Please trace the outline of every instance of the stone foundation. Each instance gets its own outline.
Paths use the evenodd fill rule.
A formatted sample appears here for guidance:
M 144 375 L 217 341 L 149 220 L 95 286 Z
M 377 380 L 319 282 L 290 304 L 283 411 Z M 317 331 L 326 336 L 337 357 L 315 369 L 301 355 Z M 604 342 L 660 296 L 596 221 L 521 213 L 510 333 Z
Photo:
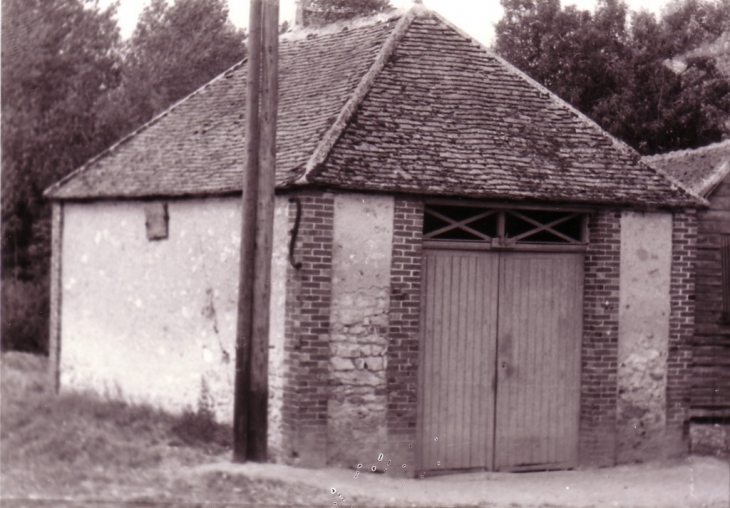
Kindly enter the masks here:
M 692 422 L 690 428 L 691 454 L 713 456 L 723 458 L 730 458 L 730 422 L 720 423 L 696 423 Z

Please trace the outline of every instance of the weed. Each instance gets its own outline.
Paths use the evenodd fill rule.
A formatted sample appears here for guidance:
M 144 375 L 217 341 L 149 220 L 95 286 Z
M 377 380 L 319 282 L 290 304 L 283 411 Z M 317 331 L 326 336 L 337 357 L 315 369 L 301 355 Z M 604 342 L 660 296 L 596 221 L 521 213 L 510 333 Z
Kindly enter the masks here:
M 230 450 L 232 446 L 232 430 L 230 426 L 216 422 L 212 400 L 208 386 L 203 377 L 197 411 L 187 409 L 172 427 L 172 432 L 183 444 L 200 448 L 211 453 L 220 453 Z
M 190 410 L 181 416 L 172 415 L 149 406 L 136 404 L 88 392 L 55 394 L 46 388 L 48 361 L 46 357 L 7 352 L 2 355 L 0 411 L 0 491 L 2 496 L 13 498 L 18 506 L 37 506 L 39 497 L 54 499 L 48 506 L 77 506 L 88 503 L 88 499 L 101 500 L 95 505 L 114 506 L 158 506 L 161 500 L 167 500 L 169 506 L 208 506 L 216 502 L 254 505 L 264 500 L 272 503 L 299 504 L 328 498 L 318 489 L 302 486 L 294 496 L 285 484 L 264 480 L 253 481 L 244 474 L 226 477 L 212 474 L 190 474 L 190 467 L 221 460 L 220 453 L 230 450 L 232 428 L 214 421 L 212 400 L 207 386 L 203 383 L 197 411 Z M 7 498 L 3 498 L 0 505 L 5 506 Z

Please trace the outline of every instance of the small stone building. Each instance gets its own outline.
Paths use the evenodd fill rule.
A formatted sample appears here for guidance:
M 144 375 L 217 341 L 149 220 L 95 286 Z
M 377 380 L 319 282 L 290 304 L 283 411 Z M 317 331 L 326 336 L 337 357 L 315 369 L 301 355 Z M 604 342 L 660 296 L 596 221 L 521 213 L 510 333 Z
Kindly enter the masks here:
M 280 49 L 280 90 L 269 369 L 269 453 L 272 460 L 307 465 L 374 463 L 406 474 L 437 470 L 528 470 L 611 464 L 687 451 L 697 209 L 707 203 L 643 162 L 638 155 L 564 102 L 435 14 L 420 8 L 311 32 L 283 36 Z M 91 389 L 175 410 L 205 402 L 222 421 L 231 420 L 233 387 L 246 67 L 241 62 L 47 190 L 53 202 L 52 357 L 60 390 Z M 293 229 L 298 230 L 291 253 L 288 247 Z
M 730 454 L 730 139 L 697 149 L 680 151 L 644 158 L 647 163 L 664 171 L 685 184 L 688 189 L 709 201 L 711 207 L 698 213 L 698 237 L 696 283 L 696 305 L 691 386 L 692 451 Z

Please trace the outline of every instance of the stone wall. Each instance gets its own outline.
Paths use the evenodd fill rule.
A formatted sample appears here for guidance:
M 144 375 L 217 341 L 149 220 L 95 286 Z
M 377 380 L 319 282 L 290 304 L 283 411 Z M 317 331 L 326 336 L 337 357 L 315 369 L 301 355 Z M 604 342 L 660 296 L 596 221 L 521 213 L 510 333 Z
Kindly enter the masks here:
M 145 209 L 150 201 L 112 201 L 63 204 L 63 221 L 54 221 L 54 226 L 62 224 L 61 307 L 59 356 L 60 390 L 89 389 L 117 398 L 148 403 L 176 413 L 186 408 L 194 410 L 202 403 L 213 409 L 219 421 L 232 421 L 233 391 L 240 240 L 240 198 L 168 200 L 169 232 L 167 239 L 147 240 Z M 269 439 L 276 443 L 281 411 L 283 328 L 278 320 L 283 299 L 284 281 L 280 280 L 281 264 L 286 254 L 286 202 L 277 196 L 274 242 L 275 246 L 272 293 L 272 326 L 270 419 L 273 423 Z
M 672 215 L 668 213 L 623 212 L 621 219 L 621 266 L 619 308 L 619 335 L 618 400 L 617 414 L 618 428 L 618 461 L 622 463 L 661 457 L 666 420 L 666 385 L 669 327 L 672 229 Z
M 364 462 L 386 443 L 386 421 L 387 389 L 386 384 L 388 311 L 390 298 L 390 272 L 393 225 L 393 198 L 389 196 L 340 194 L 335 197 L 332 266 L 332 309 L 330 327 L 330 394 L 328 404 L 328 464 L 351 465 Z
M 713 456 L 726 459 L 730 459 L 730 424 L 726 420 L 722 423 L 693 422 L 690 426 L 691 454 Z

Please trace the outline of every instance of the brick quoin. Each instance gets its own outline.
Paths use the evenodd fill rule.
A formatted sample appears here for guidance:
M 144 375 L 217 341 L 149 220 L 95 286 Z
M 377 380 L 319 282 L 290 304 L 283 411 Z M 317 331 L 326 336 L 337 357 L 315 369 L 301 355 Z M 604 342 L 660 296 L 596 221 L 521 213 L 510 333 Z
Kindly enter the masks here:
M 285 461 L 304 466 L 320 467 L 326 465 L 327 413 L 330 352 L 329 338 L 331 303 L 334 194 L 310 191 L 291 195 L 301 200 L 302 212 L 294 253 L 295 261 L 303 264 L 298 271 L 289 264 L 287 268 L 285 338 L 285 379 L 282 416 L 283 424 Z M 294 228 L 296 217 L 296 205 L 289 206 L 289 231 Z
M 621 245 L 620 230 L 621 212 L 614 210 L 601 210 L 591 215 L 589 221 L 589 245 L 585 256 L 584 281 L 584 309 L 580 417 L 579 460 L 582 465 L 603 466 L 615 464 L 616 447 L 616 420 L 618 352 L 620 253 Z
M 671 312 L 669 322 L 669 349 L 667 362 L 666 413 L 666 451 L 671 456 L 683 455 L 689 452 L 689 428 L 691 389 L 692 347 L 695 319 L 695 279 L 697 236 L 697 214 L 695 209 L 674 212 L 672 243 L 672 257 L 670 298 Z
M 389 457 L 393 457 L 394 472 L 410 476 L 415 475 L 416 445 L 418 361 L 420 324 L 421 276 L 423 215 L 424 209 L 421 201 L 409 198 L 395 197 L 392 257 L 390 281 L 391 289 L 389 316 L 387 363 L 388 402 L 386 418 L 389 444 Z

